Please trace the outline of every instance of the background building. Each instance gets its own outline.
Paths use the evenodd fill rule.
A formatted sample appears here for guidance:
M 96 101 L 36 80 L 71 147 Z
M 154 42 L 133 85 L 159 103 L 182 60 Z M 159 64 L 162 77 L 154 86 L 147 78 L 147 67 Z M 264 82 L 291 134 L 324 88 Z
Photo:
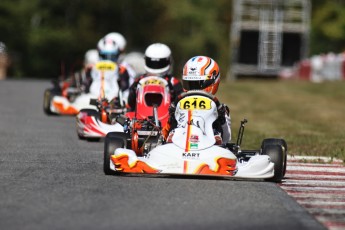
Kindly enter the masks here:
M 233 18 L 231 30 L 230 48 L 231 52 L 231 61 L 229 78 L 235 78 L 241 75 L 246 75 L 251 76 L 255 75 L 264 76 L 277 76 L 282 69 L 293 66 L 297 62 L 302 59 L 307 57 L 308 53 L 309 41 L 310 19 L 311 4 L 309 0 L 237 0 L 233 2 Z

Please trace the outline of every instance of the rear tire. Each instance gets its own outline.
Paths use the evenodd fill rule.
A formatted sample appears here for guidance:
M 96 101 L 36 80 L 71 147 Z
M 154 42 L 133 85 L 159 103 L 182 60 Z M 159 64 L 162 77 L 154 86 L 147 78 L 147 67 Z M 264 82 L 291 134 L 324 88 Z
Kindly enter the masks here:
M 51 89 L 46 89 L 44 92 L 43 105 L 43 109 L 45 114 L 50 115 L 57 115 L 57 114 L 51 111 L 50 107 L 52 99 L 55 95 L 59 95 L 57 90 Z
M 127 145 L 127 139 L 128 135 L 122 132 L 111 132 L 106 135 L 104 142 L 104 158 L 103 169 L 105 174 L 108 175 L 113 175 L 117 174 L 117 172 L 110 169 L 110 161 L 111 155 L 114 155 L 115 150 L 118 148 L 125 148 Z
M 268 155 L 270 158 L 271 162 L 275 163 L 274 164 L 274 176 L 271 178 L 266 179 L 266 181 L 275 182 L 281 182 L 284 176 L 286 165 L 284 150 L 285 147 L 281 144 L 277 143 L 276 139 L 265 139 L 262 143 L 262 147 L 261 151 L 262 151 L 261 155 Z

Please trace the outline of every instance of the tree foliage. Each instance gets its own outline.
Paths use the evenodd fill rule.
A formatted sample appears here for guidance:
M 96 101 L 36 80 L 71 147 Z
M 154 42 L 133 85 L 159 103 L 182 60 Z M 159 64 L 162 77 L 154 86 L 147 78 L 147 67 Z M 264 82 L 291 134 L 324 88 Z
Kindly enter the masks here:
M 209 55 L 219 63 L 224 77 L 228 68 L 230 52 L 229 47 L 229 38 L 232 8 L 232 1 L 226 0 L 179 0 L 173 1 L 157 0 L 31 0 L 0 0 L 0 40 L 7 45 L 12 61 L 10 75 L 18 77 L 22 76 L 48 78 L 61 74 L 61 65 L 66 66 L 67 71 L 72 71 L 79 67 L 82 62 L 84 54 L 88 49 L 95 48 L 98 40 L 106 34 L 114 31 L 122 33 L 128 39 L 127 51 L 139 51 L 143 52 L 148 45 L 155 42 L 167 43 L 172 49 L 175 62 L 175 68 L 174 73 L 179 77 L 183 65 L 189 58 L 195 55 Z M 311 47 L 312 53 L 331 51 L 338 52 L 344 50 L 345 28 L 344 9 L 342 1 L 313 0 Z
M 312 1 L 313 5 L 312 17 L 311 26 L 311 50 L 312 54 L 316 54 L 330 52 L 343 52 L 345 49 L 345 2 L 340 0 L 336 1 L 315 0 Z

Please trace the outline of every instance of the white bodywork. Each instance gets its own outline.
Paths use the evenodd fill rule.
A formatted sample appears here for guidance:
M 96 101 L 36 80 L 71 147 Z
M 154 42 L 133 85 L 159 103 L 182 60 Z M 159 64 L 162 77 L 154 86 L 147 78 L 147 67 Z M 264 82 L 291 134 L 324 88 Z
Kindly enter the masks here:
M 117 123 L 113 124 L 107 124 L 100 121 L 100 120 L 93 116 L 88 116 L 86 112 L 85 114 L 82 110 L 77 116 L 76 118 L 77 126 L 77 130 L 78 136 L 86 138 L 98 138 L 105 137 L 108 132 L 123 132 L 123 126 Z
M 138 167 L 140 161 L 156 171 L 155 173 L 172 174 L 206 175 L 225 176 L 230 176 L 236 178 L 270 178 L 274 176 L 274 163 L 271 162 L 269 156 L 265 155 L 256 155 L 252 157 L 246 162 L 239 162 L 234 154 L 230 150 L 215 145 L 215 141 L 212 124 L 217 118 L 217 108 L 215 102 L 209 98 L 204 96 L 197 95 L 195 96 L 188 96 L 184 98 L 177 104 L 175 115 L 178 124 L 172 139 L 173 143 L 169 143 L 158 146 L 152 150 L 144 157 L 138 157 L 135 152 L 129 149 L 121 148 L 116 149 L 109 163 L 112 170 L 116 171 L 114 162 L 121 163 L 121 159 L 127 159 L 128 166 L 122 168 L 123 172 L 131 172 L 131 168 Z M 226 174 L 228 163 L 233 165 L 232 173 Z M 199 173 L 204 169 L 206 169 L 206 173 Z

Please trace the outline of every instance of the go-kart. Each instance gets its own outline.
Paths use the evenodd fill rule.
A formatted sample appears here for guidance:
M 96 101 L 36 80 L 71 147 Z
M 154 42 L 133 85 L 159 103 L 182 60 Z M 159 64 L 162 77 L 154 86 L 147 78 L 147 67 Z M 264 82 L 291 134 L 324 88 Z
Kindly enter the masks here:
M 101 138 L 105 136 L 109 132 L 115 132 L 113 131 L 123 132 L 123 126 L 116 122 L 116 117 L 125 113 L 126 112 L 125 103 L 119 103 L 120 99 L 116 98 L 109 102 L 105 97 L 100 99 L 90 99 L 90 104 L 96 106 L 98 109 L 81 109 L 76 117 L 76 128 L 79 139 L 85 139 L 89 141 L 97 141 Z
M 80 81 L 81 81 L 78 76 L 78 75 L 73 76 L 78 79 L 73 80 L 72 78 L 69 78 L 65 80 L 54 80 L 52 81 L 53 87 L 49 88 L 44 91 L 43 105 L 43 109 L 46 115 L 57 115 L 58 113 L 53 111 L 63 111 L 65 115 L 73 115 L 77 113 L 77 111 L 72 107 L 64 109 L 63 104 L 59 103 L 55 103 L 55 107 L 54 105 L 52 105 L 54 96 L 64 97 L 67 101 L 72 102 L 81 94 L 82 90 L 80 86 Z M 54 108 L 50 107 L 54 106 Z
M 153 107 L 157 107 L 157 118 L 163 126 L 167 123 L 169 116 L 169 112 L 168 110 L 171 103 L 171 98 L 168 83 L 165 79 L 155 76 L 147 76 L 139 81 L 137 88 L 137 99 L 135 111 L 129 112 L 125 115 L 132 120 L 134 118 L 138 120 L 148 118 L 149 116 L 153 116 Z
M 242 120 L 240 128 L 238 138 L 236 143 L 228 143 L 224 145 L 215 145 L 216 142 L 212 125 L 218 115 L 217 110 L 219 103 L 217 99 L 211 95 L 201 91 L 190 91 L 183 95 L 182 99 L 177 103 L 175 116 L 178 123 L 177 127 L 172 138 L 172 143 L 162 143 L 160 136 L 160 132 L 159 121 L 153 117 L 154 122 L 150 121 L 151 127 L 146 129 L 146 133 L 150 137 L 142 138 L 140 147 L 136 142 L 137 138 L 134 133 L 111 132 L 106 135 L 104 146 L 104 174 L 109 175 L 128 173 L 164 174 L 171 175 L 199 175 L 214 176 L 234 178 L 264 179 L 268 181 L 279 182 L 284 176 L 286 168 L 287 146 L 285 140 L 272 138 L 262 140 L 261 148 L 256 150 L 241 150 L 241 144 L 245 125 L 248 120 Z
M 106 97 L 109 100 L 117 96 L 119 91 L 119 87 L 117 81 L 119 76 L 119 72 L 117 64 L 113 62 L 109 61 L 99 61 L 91 71 L 92 82 L 88 93 L 84 92 L 80 87 L 71 87 L 67 86 L 59 87 L 59 84 L 55 84 L 53 88 L 45 90 L 44 95 L 44 99 L 43 108 L 45 113 L 49 115 L 55 114 L 56 115 L 77 115 L 81 109 L 98 109 L 95 105 L 90 104 L 90 99 L 94 99 Z M 100 96 L 103 92 L 104 96 Z
M 116 122 L 116 117 L 123 114 L 130 120 L 143 121 L 153 115 L 153 110 L 151 109 L 155 106 L 157 110 L 157 120 L 160 120 L 161 124 L 165 125 L 169 116 L 168 110 L 170 103 L 170 95 L 167 80 L 154 76 L 149 76 L 140 80 L 137 89 L 137 95 L 136 110 L 132 112 L 127 112 L 124 103 L 119 103 L 123 101 L 121 95 L 117 103 L 111 102 L 109 103 L 106 99 L 91 100 L 90 104 L 94 105 L 99 109 L 82 109 L 76 117 L 77 123 L 77 132 L 80 139 L 97 140 L 106 136 L 110 132 L 126 132 L 130 124 L 123 125 Z M 133 122 L 137 128 L 140 122 Z

